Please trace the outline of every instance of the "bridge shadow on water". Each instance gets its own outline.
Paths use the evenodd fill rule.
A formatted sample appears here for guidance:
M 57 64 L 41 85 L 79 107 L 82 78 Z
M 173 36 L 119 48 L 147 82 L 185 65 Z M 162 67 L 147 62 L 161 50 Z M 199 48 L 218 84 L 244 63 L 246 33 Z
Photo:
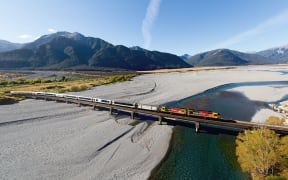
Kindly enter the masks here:
M 209 125 L 204 123 L 200 123 L 200 127 L 198 131 L 198 133 L 218 134 L 224 134 L 228 135 L 237 136 L 239 132 L 243 131 L 240 129 L 231 128 L 223 127 L 215 125 Z M 195 123 L 191 121 L 192 122 L 182 121 L 180 120 L 176 121 L 168 119 L 164 119 L 162 123 L 164 125 L 176 126 L 180 126 L 184 127 L 191 128 L 191 131 L 196 131 Z M 135 116 L 135 120 L 142 121 L 144 122 L 145 121 L 149 124 L 151 124 L 156 121 L 158 122 L 158 117 L 150 116 L 148 115 L 138 114 Z M 127 112 L 118 111 L 113 115 L 118 116 L 125 116 L 129 117 L 131 113 Z
M 239 132 L 243 132 L 242 131 L 241 129 L 237 129 L 224 127 L 202 123 L 200 123 L 200 125 L 199 129 L 197 133 L 205 133 L 217 135 L 220 134 L 224 134 L 228 135 L 237 136 Z M 188 127 L 186 128 L 191 128 L 191 131 L 196 131 L 195 123 L 191 122 L 186 122 L 180 121 L 174 122 L 176 121 L 166 120 L 164 121 L 167 122 L 167 125 L 177 126 Z

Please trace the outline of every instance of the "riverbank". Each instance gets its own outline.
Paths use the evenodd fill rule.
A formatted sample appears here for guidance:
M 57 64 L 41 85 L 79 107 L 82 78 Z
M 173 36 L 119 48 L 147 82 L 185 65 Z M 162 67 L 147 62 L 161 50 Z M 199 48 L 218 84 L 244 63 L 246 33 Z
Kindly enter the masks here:
M 19 101 L 25 99 L 6 95 L 11 91 L 34 91 L 57 92 L 61 93 L 68 92 L 74 92 L 83 91 L 91 88 L 97 86 L 113 83 L 126 81 L 130 80 L 138 74 L 128 74 L 126 71 L 121 74 L 100 72 L 95 73 L 87 72 L 62 72 L 62 77 L 60 72 L 54 72 L 54 75 L 52 78 L 53 72 L 36 72 L 28 74 L 19 73 L 13 72 L 0 72 L 0 75 L 2 75 L 3 79 L 0 79 L 0 105 L 10 104 L 15 103 Z M 19 75 L 20 77 L 15 76 Z M 67 75 L 67 77 L 63 75 Z M 17 77 L 17 79 L 14 78 Z
M 171 140 L 173 127 L 165 125 L 160 126 L 156 123 L 148 127 L 144 121 L 134 127 L 127 124 L 125 118 L 111 116 L 105 111 L 94 111 L 86 107 L 78 107 L 72 104 L 65 104 L 35 100 L 24 100 L 17 104 L 1 106 L 0 112 L 1 122 L 7 124 L 0 126 L 0 159 L 0 179 L 11 179 L 19 177 L 23 179 L 128 179 L 148 179 L 152 171 L 164 157 L 169 148 L 169 144 Z M 270 81 L 286 81 L 288 76 L 276 71 L 278 66 L 238 67 L 234 69 L 165 73 L 140 75 L 128 81 L 100 86 L 81 92 L 74 92 L 70 94 L 95 97 L 154 105 L 159 105 L 171 101 L 176 101 L 199 93 L 211 88 L 225 84 L 239 82 Z M 266 96 L 276 91 L 269 90 L 261 95 Z M 20 124 L 12 122 L 22 120 Z M 242 90 L 245 95 L 247 90 Z M 285 91 L 287 87 L 281 87 Z M 242 89 L 234 89 L 239 92 Z M 253 91 L 262 92 L 258 89 Z

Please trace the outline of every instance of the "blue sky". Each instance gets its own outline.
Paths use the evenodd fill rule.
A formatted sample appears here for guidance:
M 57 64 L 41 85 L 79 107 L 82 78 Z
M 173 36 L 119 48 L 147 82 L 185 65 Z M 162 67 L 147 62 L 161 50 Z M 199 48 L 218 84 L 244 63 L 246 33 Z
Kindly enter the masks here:
M 86 36 L 98 37 L 107 41 L 115 45 L 121 44 L 129 47 L 134 46 L 140 46 L 147 49 L 173 53 L 179 55 L 186 53 L 193 55 L 205 51 L 220 48 L 227 48 L 242 51 L 256 51 L 288 44 L 288 0 L 282 0 L 178 0 L 68 0 L 2 0 L 0 8 L 0 22 L 1 26 L 0 39 L 7 40 L 13 42 L 30 42 L 42 35 L 60 31 L 79 32 Z

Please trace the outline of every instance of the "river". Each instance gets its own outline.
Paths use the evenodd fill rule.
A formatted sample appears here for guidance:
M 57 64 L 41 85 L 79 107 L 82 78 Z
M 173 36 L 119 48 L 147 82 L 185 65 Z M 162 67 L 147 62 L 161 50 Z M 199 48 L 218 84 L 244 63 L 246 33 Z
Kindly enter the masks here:
M 158 170 L 151 178 L 152 180 L 165 179 L 189 179 L 193 180 L 204 179 L 221 179 L 225 180 L 230 179 L 237 180 L 250 179 L 247 174 L 242 172 L 237 160 L 235 153 L 235 140 L 236 136 L 212 132 L 201 131 L 201 124 L 200 127 L 200 133 L 195 133 L 195 130 L 191 128 L 178 126 L 175 128 L 170 151 Z M 250 121 L 253 116 L 259 109 L 268 107 L 266 102 L 254 101 L 249 100 L 247 97 L 240 93 L 228 91 L 229 89 L 242 86 L 284 85 L 288 85 L 288 81 L 267 81 L 265 82 L 234 83 L 213 88 L 201 93 L 176 102 L 168 102 L 169 105 L 185 107 L 185 108 L 210 110 L 219 112 L 224 119 L 234 119 L 246 121 Z

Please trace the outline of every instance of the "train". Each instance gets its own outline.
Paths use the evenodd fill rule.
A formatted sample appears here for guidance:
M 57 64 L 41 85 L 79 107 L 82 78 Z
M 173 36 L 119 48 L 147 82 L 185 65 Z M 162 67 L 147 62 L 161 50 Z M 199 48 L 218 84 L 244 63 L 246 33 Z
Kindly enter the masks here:
M 11 91 L 10 94 L 13 95 L 33 96 L 52 97 L 57 97 L 67 99 L 71 99 L 75 100 L 92 102 L 104 104 L 108 104 L 138 109 L 146 110 L 164 113 L 178 115 L 190 117 L 194 117 L 208 119 L 213 119 L 217 120 L 222 118 L 218 112 L 202 110 L 189 109 L 177 107 L 173 107 L 164 105 L 157 106 L 144 104 L 137 103 L 121 102 L 119 101 L 106 99 L 91 97 L 78 96 L 74 95 L 57 93 L 45 92 L 20 91 Z

